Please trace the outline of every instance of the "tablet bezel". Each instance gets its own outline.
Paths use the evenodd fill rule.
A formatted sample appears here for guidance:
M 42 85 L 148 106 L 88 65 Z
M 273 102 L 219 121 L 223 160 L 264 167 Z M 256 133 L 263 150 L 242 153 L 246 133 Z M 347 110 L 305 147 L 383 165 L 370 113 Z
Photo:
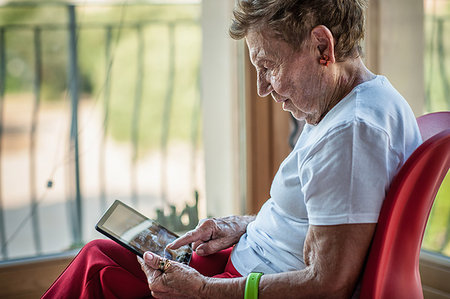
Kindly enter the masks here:
M 107 210 L 95 226 L 96 230 L 105 235 L 116 242 L 140 257 L 143 258 L 143 254 L 136 248 L 131 245 L 125 241 L 116 233 L 104 226 L 105 222 L 109 219 L 118 206 L 121 206 L 125 208 L 131 213 L 136 215 L 140 217 L 144 220 L 149 220 L 153 222 L 160 230 L 165 230 L 168 234 L 173 236 L 174 238 L 178 238 L 178 235 L 169 230 L 160 224 L 156 221 L 149 218 L 145 216 L 126 204 L 119 200 L 115 200 L 113 204 Z M 189 264 L 192 256 L 192 248 L 190 244 L 188 246 L 190 250 L 187 260 L 186 264 Z

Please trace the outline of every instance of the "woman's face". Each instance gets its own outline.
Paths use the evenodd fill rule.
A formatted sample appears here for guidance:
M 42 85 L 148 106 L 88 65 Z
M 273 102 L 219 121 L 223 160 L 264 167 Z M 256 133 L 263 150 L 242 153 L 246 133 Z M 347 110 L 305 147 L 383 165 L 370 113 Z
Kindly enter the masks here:
M 302 46 L 302 50 L 298 51 L 294 51 L 286 42 L 270 37 L 257 31 L 250 31 L 246 37 L 247 44 L 249 48 L 251 62 L 256 67 L 257 73 L 257 82 L 258 94 L 263 97 L 267 96 L 271 94 L 274 100 L 283 105 L 283 110 L 289 111 L 296 119 L 305 120 L 309 123 L 317 123 L 325 109 L 325 87 L 323 77 L 323 69 L 318 61 L 317 53 L 310 48 L 307 44 Z

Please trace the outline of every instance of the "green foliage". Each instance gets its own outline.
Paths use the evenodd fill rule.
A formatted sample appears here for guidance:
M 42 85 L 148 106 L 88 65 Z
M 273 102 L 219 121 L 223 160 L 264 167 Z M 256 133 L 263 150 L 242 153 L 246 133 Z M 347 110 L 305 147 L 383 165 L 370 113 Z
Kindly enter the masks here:
M 438 252 L 448 256 L 450 256 L 450 175 L 447 174 L 440 188 L 435 200 L 424 237 L 423 244 L 423 248 L 432 251 Z
M 426 108 L 427 112 L 450 110 L 450 41 L 448 38 L 450 31 L 450 20 L 448 16 L 450 13 L 450 5 L 447 5 L 445 10 L 440 11 L 436 11 L 436 15 L 427 15 L 425 19 L 425 76 L 426 98 Z M 450 177 L 448 173 L 440 188 L 434 203 L 427 226 L 423 241 L 423 248 L 449 256 L 450 256 Z
M 193 115 L 199 108 L 199 67 L 200 63 L 201 31 L 198 21 L 200 13 L 200 5 L 121 5 L 103 6 L 87 5 L 76 7 L 78 64 L 79 68 L 79 90 L 83 97 L 96 101 L 97 107 L 104 107 L 108 113 L 107 128 L 110 135 L 119 142 L 131 142 L 133 126 L 133 113 L 136 103 L 137 88 L 142 85 L 142 96 L 139 104 L 138 115 L 139 153 L 161 145 L 163 127 L 167 125 L 169 139 L 189 141 L 191 137 Z M 13 93 L 33 92 L 35 74 L 34 24 L 41 28 L 42 74 L 41 97 L 43 101 L 67 101 L 68 55 L 68 8 L 60 5 L 45 5 L 27 8 L 21 7 L 3 7 L 0 11 L 0 25 L 7 25 L 6 42 L 7 73 L 6 92 Z M 109 61 L 106 55 L 107 27 L 111 27 L 110 54 Z M 138 23 L 141 28 L 143 45 L 143 58 L 139 57 L 139 46 Z M 173 46 L 169 36 L 169 27 L 173 25 Z M 170 110 L 164 115 L 166 102 L 170 102 Z M 170 72 L 170 59 L 174 62 L 173 72 Z M 140 75 L 138 66 L 142 66 L 142 75 Z M 12 28 L 10 24 L 23 26 Z
M 450 110 L 450 41 L 447 37 L 450 31 L 450 20 L 447 18 L 427 16 L 424 23 L 425 29 L 425 76 L 426 100 L 426 109 L 428 112 Z
M 169 128 L 168 134 L 171 140 L 189 140 L 192 114 L 197 107 L 199 95 L 198 76 L 200 60 L 201 33 L 199 24 L 195 22 L 199 12 L 199 7 L 167 6 L 139 7 L 131 6 L 124 11 L 121 7 L 112 8 L 108 16 L 122 24 L 144 22 L 141 28 L 143 41 L 143 56 L 141 61 L 139 55 L 139 36 L 137 27 L 123 26 L 112 30 L 110 61 L 105 58 L 106 30 L 83 30 L 80 34 L 80 60 L 81 70 L 86 73 L 85 77 L 92 81 L 94 99 L 103 101 L 102 105 L 105 105 L 104 93 L 106 86 L 106 77 L 108 70 L 108 63 L 112 63 L 109 73 L 110 79 L 110 96 L 108 100 L 109 112 L 107 126 L 112 136 L 117 140 L 126 142 L 131 140 L 133 125 L 133 111 L 136 100 L 137 89 L 141 83 L 142 91 L 138 113 L 139 152 L 161 145 L 163 122 L 167 120 Z M 176 22 L 173 33 L 174 46 L 170 44 L 169 20 Z M 170 72 L 171 46 L 173 52 L 174 72 Z M 164 116 L 164 105 L 171 101 L 169 114 Z M 138 68 L 140 64 L 143 68 L 141 77 Z M 97 15 L 96 19 L 103 19 L 107 16 Z M 150 20 L 154 23 L 144 23 Z

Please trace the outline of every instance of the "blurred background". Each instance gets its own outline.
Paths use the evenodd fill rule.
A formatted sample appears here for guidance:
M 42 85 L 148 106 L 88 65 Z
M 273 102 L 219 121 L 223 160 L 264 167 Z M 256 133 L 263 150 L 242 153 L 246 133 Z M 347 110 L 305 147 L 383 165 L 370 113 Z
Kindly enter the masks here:
M 289 151 L 289 144 L 298 134 L 297 124 L 269 100 L 258 98 L 254 89 L 255 77 L 243 42 L 232 41 L 226 34 L 234 1 L 198 0 L 37 1 L 0 1 L 0 265 L 19 265 L 43 258 L 51 259 L 66 254 L 71 257 L 85 242 L 102 236 L 94 230 L 95 223 L 114 200 L 119 199 L 179 233 L 195 227 L 198 219 L 235 213 L 255 213 L 267 198 L 271 181 L 279 163 Z M 416 115 L 450 109 L 450 0 L 427 0 L 403 1 L 371 0 L 368 12 L 368 33 L 365 43 L 366 63 L 374 72 L 386 75 L 411 104 Z M 433 206 L 423 244 L 424 250 L 438 256 L 448 268 L 450 264 L 450 180 L 448 174 Z
M 442 111 L 446 111 L 450 110 L 450 1 L 425 0 L 424 3 L 425 14 L 424 19 L 424 25 L 425 49 L 424 54 L 425 104 L 424 111 L 429 112 Z M 423 243 L 423 248 L 440 253 L 448 257 L 450 256 L 450 177 L 448 173 L 441 186 L 431 213 Z
M 200 3 L 191 1 L 178 5 L 97 2 L 92 4 L 85 1 L 79 4 L 68 5 L 64 3 L 11 3 L 0 7 L 1 71 L 1 205 L 1 260 L 53 253 L 80 246 L 86 241 L 98 236 L 93 228 L 96 222 L 112 201 L 118 199 L 132 205 L 150 217 L 157 218 L 162 222 L 175 213 L 180 216 L 186 204 L 197 208 L 199 203 L 204 206 L 204 177 L 200 91 L 200 66 L 201 46 Z M 189 225 L 189 213 L 184 213 L 182 220 L 185 227 Z

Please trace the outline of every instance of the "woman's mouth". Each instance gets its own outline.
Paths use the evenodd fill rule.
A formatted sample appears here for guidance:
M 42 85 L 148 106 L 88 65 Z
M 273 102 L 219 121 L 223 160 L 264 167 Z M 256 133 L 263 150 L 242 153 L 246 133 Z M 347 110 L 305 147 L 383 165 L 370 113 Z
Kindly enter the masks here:
M 286 106 L 288 103 L 289 99 L 286 99 L 282 101 L 282 106 L 283 110 L 286 110 Z
M 271 95 L 275 102 L 278 103 L 284 103 L 287 99 L 288 98 L 284 98 L 273 92 L 272 91 Z

